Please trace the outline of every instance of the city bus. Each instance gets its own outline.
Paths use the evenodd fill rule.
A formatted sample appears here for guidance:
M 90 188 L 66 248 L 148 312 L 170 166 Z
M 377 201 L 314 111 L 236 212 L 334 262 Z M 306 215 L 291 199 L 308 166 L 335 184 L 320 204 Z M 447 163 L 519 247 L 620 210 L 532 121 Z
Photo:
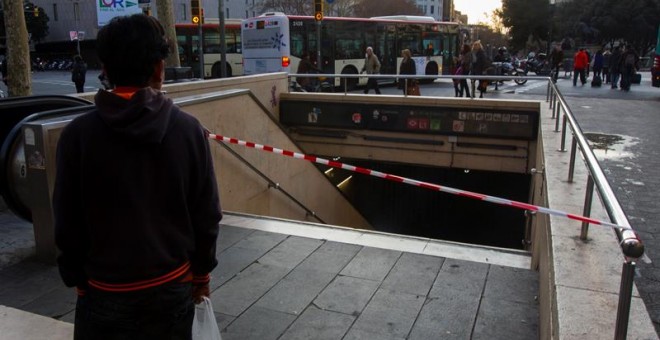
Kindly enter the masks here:
M 359 74 L 363 68 L 366 48 L 371 46 L 381 62 L 380 74 L 397 74 L 401 59 L 401 49 L 411 49 L 416 66 L 417 74 L 430 75 L 450 74 L 454 67 L 454 59 L 459 53 L 459 27 L 457 23 L 437 22 L 430 17 L 400 16 L 365 18 L 325 17 L 321 23 L 321 65 L 317 61 L 317 23 L 312 16 L 294 16 L 281 13 L 268 13 L 257 17 L 242 20 L 242 31 L 244 70 L 245 75 L 278 72 L 296 73 L 298 65 L 304 53 L 309 53 L 312 63 L 324 74 Z M 358 85 L 366 84 L 367 78 L 334 79 L 334 85 L 353 89 Z
M 216 19 L 215 23 L 206 23 L 202 24 L 202 32 L 204 71 L 203 78 L 221 78 L 221 57 L 219 24 Z M 181 66 L 185 66 L 192 67 L 193 72 L 196 77 L 200 77 L 199 50 L 199 28 L 197 24 L 175 24 Z M 243 75 L 243 68 L 241 50 L 241 44 L 240 19 L 225 19 L 225 26 L 226 58 L 226 71 L 228 77 Z

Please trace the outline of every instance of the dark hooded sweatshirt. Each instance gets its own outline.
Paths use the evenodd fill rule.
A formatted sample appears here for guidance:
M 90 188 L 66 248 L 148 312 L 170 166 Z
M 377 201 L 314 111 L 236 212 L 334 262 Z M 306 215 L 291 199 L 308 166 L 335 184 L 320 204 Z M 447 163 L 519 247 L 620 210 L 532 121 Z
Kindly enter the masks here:
M 61 253 L 58 258 L 60 273 L 66 286 L 92 287 L 110 291 L 131 291 L 147 288 L 194 275 L 196 279 L 203 281 L 217 264 L 215 250 L 221 211 L 209 145 L 202 127 L 196 119 L 180 110 L 161 93 L 150 88 L 142 88 L 128 100 L 108 91 L 99 91 L 95 98 L 96 109 L 73 120 L 62 132 L 57 149 L 57 174 L 53 198 L 56 243 Z

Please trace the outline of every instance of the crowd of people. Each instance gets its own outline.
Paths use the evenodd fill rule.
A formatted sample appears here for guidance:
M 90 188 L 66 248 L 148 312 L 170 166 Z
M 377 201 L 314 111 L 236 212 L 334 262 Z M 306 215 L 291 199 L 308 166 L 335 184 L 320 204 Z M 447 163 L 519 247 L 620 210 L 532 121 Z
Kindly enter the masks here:
M 581 48 L 574 54 L 573 61 L 573 86 L 577 86 L 577 80 L 579 79 L 582 85 L 585 85 L 591 69 L 593 72 L 592 86 L 600 86 L 603 78 L 605 84 L 610 84 L 612 90 L 619 88 L 625 91 L 630 91 L 631 84 L 637 82 L 634 78 L 639 76 L 638 74 L 640 57 L 631 45 L 626 45 L 623 49 L 619 46 L 614 47 L 613 52 L 608 48 L 604 50 L 598 50 L 592 58 L 589 53 L 585 48 Z

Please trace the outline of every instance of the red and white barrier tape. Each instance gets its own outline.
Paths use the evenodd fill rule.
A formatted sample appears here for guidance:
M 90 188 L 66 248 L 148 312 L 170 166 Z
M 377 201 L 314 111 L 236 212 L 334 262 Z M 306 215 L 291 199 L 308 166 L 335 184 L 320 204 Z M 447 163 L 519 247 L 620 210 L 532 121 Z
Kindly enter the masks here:
M 570 219 L 613 228 L 626 229 L 632 229 L 632 228 L 611 223 L 612 222 L 602 221 L 588 217 L 572 214 L 562 211 L 497 197 L 477 193 L 421 181 L 380 172 L 361 167 L 354 166 L 313 156 L 303 154 L 291 151 L 279 149 L 271 146 L 263 145 L 209 133 L 209 138 L 221 142 L 239 145 L 264 151 L 317 163 L 332 167 L 381 178 L 410 185 L 451 194 L 489 202 L 505 206 L 552 215 L 564 217 Z

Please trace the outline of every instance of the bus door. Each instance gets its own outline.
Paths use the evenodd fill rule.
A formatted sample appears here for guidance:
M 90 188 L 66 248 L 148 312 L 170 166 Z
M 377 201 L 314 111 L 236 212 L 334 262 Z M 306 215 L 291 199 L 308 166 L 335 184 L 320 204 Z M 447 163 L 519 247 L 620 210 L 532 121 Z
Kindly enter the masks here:
M 398 58 L 401 51 L 397 51 L 396 42 L 396 26 L 393 24 L 378 24 L 378 56 L 381 62 L 381 74 L 397 74 Z

